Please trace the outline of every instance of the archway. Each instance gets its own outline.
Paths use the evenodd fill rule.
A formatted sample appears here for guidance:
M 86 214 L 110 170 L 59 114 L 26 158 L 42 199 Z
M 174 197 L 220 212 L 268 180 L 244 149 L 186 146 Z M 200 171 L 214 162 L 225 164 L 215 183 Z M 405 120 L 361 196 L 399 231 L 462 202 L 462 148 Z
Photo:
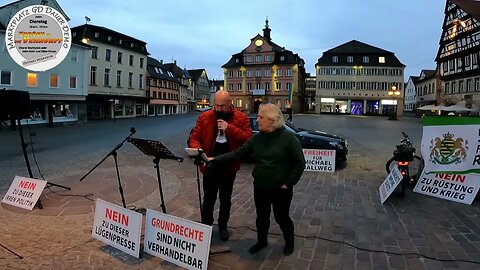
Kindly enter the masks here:
M 258 113 L 258 111 L 260 104 L 262 104 L 263 103 L 263 99 L 259 98 L 255 98 L 254 101 L 254 113 Z

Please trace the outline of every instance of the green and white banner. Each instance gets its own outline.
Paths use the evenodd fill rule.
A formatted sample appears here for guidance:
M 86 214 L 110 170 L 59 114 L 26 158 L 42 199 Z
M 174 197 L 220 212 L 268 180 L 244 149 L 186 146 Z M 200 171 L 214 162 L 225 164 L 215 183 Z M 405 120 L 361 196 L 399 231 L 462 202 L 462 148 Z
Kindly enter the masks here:
M 425 162 L 424 172 L 430 174 L 434 173 L 455 174 L 480 174 L 480 117 L 473 117 L 463 116 L 459 117 L 447 116 L 425 116 L 421 148 L 423 158 Z

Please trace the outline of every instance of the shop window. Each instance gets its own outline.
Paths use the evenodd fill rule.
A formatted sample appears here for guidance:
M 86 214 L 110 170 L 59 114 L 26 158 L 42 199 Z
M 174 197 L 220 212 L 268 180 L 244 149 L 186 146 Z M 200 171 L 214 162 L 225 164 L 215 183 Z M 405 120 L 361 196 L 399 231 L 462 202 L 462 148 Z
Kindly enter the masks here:
M 0 80 L 0 84 L 3 85 L 11 85 L 12 71 L 8 70 L 3 70 L 1 71 Z

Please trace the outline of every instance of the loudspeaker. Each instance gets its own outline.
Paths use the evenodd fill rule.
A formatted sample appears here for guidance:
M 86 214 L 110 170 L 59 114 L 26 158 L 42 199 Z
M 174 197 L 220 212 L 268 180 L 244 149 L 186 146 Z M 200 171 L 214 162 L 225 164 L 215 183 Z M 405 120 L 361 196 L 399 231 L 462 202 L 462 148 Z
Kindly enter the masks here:
M 0 120 L 7 120 L 12 118 L 15 119 L 22 119 L 30 117 L 30 97 L 29 92 L 25 91 L 13 90 L 0 90 Z

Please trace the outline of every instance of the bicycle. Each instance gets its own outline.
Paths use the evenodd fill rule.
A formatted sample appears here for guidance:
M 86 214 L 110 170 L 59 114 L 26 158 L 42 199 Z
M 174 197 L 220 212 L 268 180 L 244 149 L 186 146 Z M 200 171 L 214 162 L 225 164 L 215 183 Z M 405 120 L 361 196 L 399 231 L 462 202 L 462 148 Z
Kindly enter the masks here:
M 401 188 L 401 192 L 400 196 L 403 197 L 405 196 L 405 191 L 406 185 L 413 189 L 415 186 L 423 170 L 424 165 L 424 161 L 422 157 L 415 154 L 416 149 L 414 148 L 410 139 L 406 133 L 402 131 L 403 138 L 398 146 L 396 144 L 396 148 L 393 153 L 393 157 L 386 162 L 386 169 L 387 173 L 390 173 L 392 166 L 393 161 L 396 161 L 396 164 L 403 177 L 400 184 Z

